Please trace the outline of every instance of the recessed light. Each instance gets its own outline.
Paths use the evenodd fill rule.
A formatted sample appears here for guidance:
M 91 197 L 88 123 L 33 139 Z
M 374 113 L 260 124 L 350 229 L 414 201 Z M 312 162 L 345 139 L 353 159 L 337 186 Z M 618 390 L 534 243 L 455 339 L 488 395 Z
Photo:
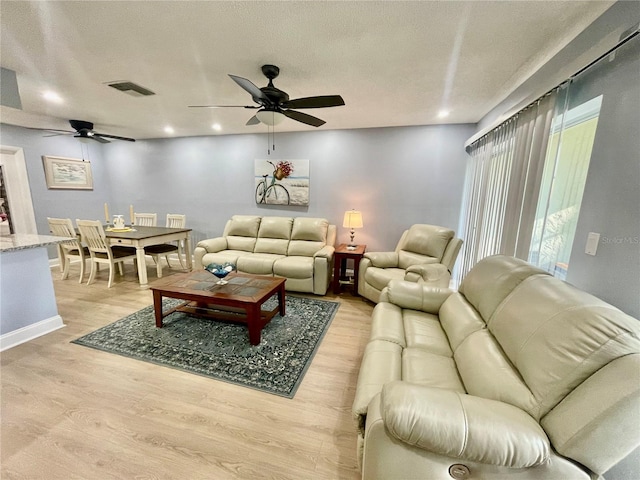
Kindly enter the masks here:
M 62 103 L 63 101 L 62 97 L 59 96 L 56 92 L 50 91 L 45 91 L 42 95 L 44 99 L 50 102 L 55 103 Z
M 170 126 L 166 126 L 164 129 L 165 133 L 169 134 L 173 134 L 174 133 L 174 129 Z
M 212 129 L 216 131 L 221 131 L 221 129 L 222 129 L 220 124 L 216 123 L 215 123 L 212 125 Z
M 440 110 L 438 113 L 438 118 L 445 118 L 449 116 L 450 112 L 447 110 Z

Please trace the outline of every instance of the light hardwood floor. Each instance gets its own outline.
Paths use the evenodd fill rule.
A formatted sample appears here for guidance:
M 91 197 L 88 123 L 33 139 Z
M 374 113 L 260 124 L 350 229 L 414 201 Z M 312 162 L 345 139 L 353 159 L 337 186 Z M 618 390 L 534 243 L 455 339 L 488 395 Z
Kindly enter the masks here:
M 356 462 L 356 427 L 350 414 L 362 352 L 368 338 L 372 304 L 347 292 L 323 298 L 339 301 L 341 305 L 293 400 L 72 344 L 72 340 L 153 303 L 151 292 L 138 287 L 133 264 L 127 263 L 124 277 L 116 275 L 115 286 L 107 290 L 108 270 L 102 268 L 94 285 L 78 284 L 79 264 L 72 265 L 69 280 L 62 281 L 57 269 L 52 270 L 59 311 L 67 327 L 1 353 L 1 399 L 0 478 L 9 479 L 345 479 L 360 478 Z M 155 278 L 155 268 L 150 260 L 147 269 L 151 283 Z M 164 268 L 165 276 L 178 272 Z

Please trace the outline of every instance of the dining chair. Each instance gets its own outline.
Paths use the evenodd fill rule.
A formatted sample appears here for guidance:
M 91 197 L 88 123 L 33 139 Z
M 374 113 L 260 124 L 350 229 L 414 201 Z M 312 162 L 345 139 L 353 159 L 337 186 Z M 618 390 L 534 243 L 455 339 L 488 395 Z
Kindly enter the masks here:
M 162 278 L 162 265 L 159 257 L 165 256 L 168 267 L 172 268 L 169 259 L 169 254 L 176 252 L 181 266 L 184 270 L 186 268 L 183 262 L 183 257 L 184 247 L 181 240 L 176 242 L 178 244 L 168 243 L 157 245 L 153 245 L 145 247 L 145 254 L 151 256 L 156 264 L 158 278 Z M 184 228 L 186 223 L 186 216 L 179 214 L 167 214 L 166 221 L 166 228 Z
M 53 218 L 47 217 L 50 231 L 55 236 L 70 237 L 70 239 L 58 244 L 57 247 L 60 266 L 62 273 L 62 280 L 68 279 L 71 257 L 79 257 L 80 261 L 80 274 L 79 283 L 82 283 L 85 269 L 85 259 L 90 257 L 90 253 L 87 247 L 82 245 L 73 226 L 71 219 L 67 218 Z
M 142 226 L 156 226 L 157 222 L 157 213 L 134 213 L 134 219 L 135 225 Z
M 102 263 L 109 265 L 109 274 L 108 289 L 113 285 L 115 264 L 118 265 L 120 275 L 123 275 L 123 262 L 128 259 L 132 259 L 135 266 L 136 256 L 136 251 L 133 247 L 111 246 L 106 238 L 101 221 L 83 220 L 77 219 L 76 224 L 80 232 L 83 242 L 87 244 L 90 253 L 91 263 L 91 271 L 87 285 L 91 284 L 95 278 L 98 265 Z

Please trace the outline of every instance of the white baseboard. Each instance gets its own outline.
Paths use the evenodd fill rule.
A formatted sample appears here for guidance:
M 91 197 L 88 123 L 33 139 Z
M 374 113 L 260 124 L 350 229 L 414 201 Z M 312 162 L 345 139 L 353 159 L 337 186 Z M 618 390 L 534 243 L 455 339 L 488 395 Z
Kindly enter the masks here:
M 61 315 L 56 315 L 46 319 L 18 329 L 0 336 L 0 352 L 16 346 L 41 336 L 66 326 L 63 322 Z

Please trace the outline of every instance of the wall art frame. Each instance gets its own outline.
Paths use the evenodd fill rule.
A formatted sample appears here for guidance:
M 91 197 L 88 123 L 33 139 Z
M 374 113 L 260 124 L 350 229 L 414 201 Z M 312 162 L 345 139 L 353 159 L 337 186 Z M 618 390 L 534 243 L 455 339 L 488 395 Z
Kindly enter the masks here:
M 93 180 L 91 166 L 91 162 L 83 160 L 63 157 L 43 155 L 42 157 L 45 173 L 46 183 L 48 189 L 66 189 L 93 190 Z
M 255 159 L 254 185 L 255 199 L 256 204 L 261 205 L 304 206 L 309 206 L 309 188 L 310 184 L 309 169 L 309 159 L 272 160 Z

